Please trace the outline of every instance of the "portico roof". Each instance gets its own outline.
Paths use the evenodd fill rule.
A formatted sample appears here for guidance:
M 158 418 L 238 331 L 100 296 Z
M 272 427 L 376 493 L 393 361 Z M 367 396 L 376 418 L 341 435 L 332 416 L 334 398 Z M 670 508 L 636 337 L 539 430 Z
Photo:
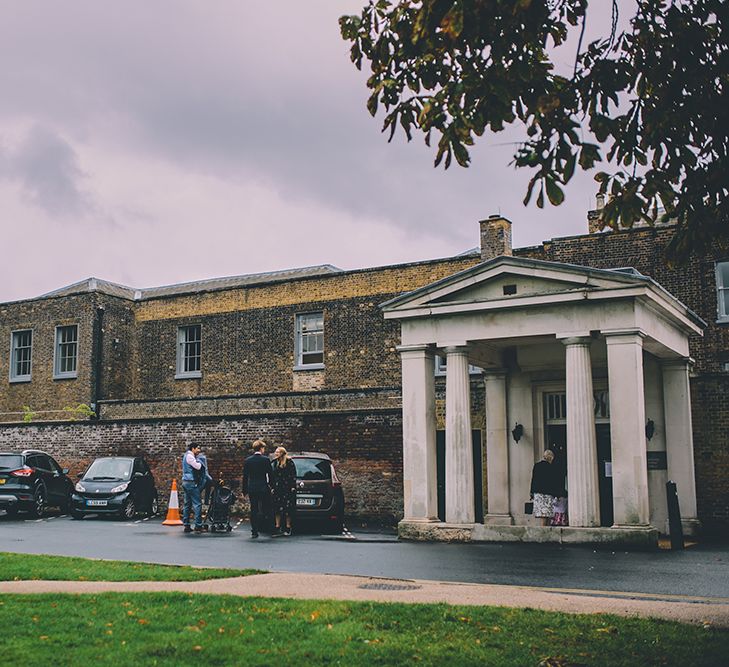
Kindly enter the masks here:
M 402 320 L 432 316 L 449 315 L 563 305 L 571 303 L 636 299 L 687 334 L 701 335 L 706 323 L 697 315 L 655 281 L 632 268 L 598 269 L 569 264 L 506 256 L 500 256 L 380 304 L 385 318 Z

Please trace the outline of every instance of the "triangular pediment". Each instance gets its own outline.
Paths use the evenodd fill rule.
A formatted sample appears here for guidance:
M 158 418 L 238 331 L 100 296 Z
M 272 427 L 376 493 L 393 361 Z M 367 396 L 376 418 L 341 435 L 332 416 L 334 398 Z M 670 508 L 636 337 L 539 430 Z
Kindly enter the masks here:
M 635 285 L 644 285 L 651 280 L 632 270 L 602 270 L 561 263 L 510 257 L 500 257 L 475 266 L 392 300 L 382 306 L 384 311 L 394 311 L 415 308 L 443 306 L 462 303 L 503 302 L 506 308 L 509 301 L 519 302 L 532 297 L 553 297 L 557 302 L 561 294 L 572 294 L 576 292 L 621 289 Z

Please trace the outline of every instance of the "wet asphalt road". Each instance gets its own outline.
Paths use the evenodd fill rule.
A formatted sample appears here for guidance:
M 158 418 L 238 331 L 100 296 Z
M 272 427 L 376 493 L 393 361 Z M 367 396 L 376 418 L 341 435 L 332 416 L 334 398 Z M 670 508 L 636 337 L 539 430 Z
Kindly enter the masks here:
M 0 551 L 60 555 L 194 565 L 244 568 L 249 567 L 275 571 L 347 574 L 396 578 L 630 592 L 663 595 L 669 594 L 726 598 L 729 604 L 729 545 L 716 546 L 702 545 L 681 551 L 635 552 L 596 550 L 574 546 L 511 544 L 438 544 L 398 542 L 392 532 L 354 529 L 341 536 L 324 536 L 311 531 L 288 538 L 272 538 L 263 535 L 257 540 L 251 540 L 247 523 L 238 524 L 231 534 L 184 534 L 181 528 L 161 526 L 161 518 L 131 522 L 89 518 L 76 522 L 65 516 L 53 516 L 37 521 L 0 517 Z

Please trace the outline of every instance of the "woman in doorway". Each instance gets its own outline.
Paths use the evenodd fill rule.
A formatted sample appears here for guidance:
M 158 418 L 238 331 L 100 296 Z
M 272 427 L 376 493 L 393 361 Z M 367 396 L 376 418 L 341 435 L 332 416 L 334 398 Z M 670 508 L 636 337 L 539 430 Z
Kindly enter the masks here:
M 295 506 L 296 493 L 295 489 L 296 473 L 295 465 L 292 459 L 288 456 L 287 451 L 284 447 L 279 445 L 275 448 L 274 456 L 272 482 L 272 492 L 275 526 L 273 536 L 275 537 L 283 535 L 290 536 L 292 531 L 292 516 Z M 285 529 L 282 533 L 282 525 L 285 519 Z
M 552 466 L 554 459 L 554 453 L 547 448 L 544 453 L 541 461 L 537 462 L 533 468 L 530 495 L 533 500 L 533 516 L 540 518 L 542 526 L 549 526 L 554 514 L 554 504 L 558 493 L 556 476 Z

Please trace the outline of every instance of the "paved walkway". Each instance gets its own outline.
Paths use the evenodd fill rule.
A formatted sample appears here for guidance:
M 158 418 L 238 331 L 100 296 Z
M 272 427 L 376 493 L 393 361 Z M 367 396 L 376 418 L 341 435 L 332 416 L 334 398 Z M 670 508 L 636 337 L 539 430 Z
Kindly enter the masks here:
M 729 628 L 729 599 L 685 596 L 655 595 L 530 587 L 391 579 L 321 574 L 271 573 L 244 577 L 188 582 L 132 582 L 16 581 L 0 582 L 0 593 L 73 593 L 176 591 L 195 593 L 311 599 L 361 600 L 385 602 L 420 603 L 447 603 L 457 605 L 482 605 L 540 609 L 573 613 L 608 613 L 626 616 L 642 616 Z

